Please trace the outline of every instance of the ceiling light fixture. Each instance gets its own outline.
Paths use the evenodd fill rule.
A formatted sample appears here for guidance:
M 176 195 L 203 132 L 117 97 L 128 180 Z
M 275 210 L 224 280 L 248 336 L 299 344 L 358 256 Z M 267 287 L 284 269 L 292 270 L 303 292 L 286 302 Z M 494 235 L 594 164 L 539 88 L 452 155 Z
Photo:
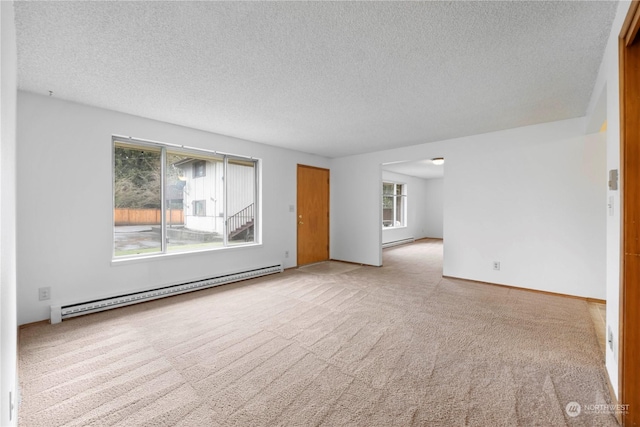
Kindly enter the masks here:
M 444 163 L 444 158 L 440 157 L 436 158 L 431 159 L 432 163 L 435 165 L 443 165 Z

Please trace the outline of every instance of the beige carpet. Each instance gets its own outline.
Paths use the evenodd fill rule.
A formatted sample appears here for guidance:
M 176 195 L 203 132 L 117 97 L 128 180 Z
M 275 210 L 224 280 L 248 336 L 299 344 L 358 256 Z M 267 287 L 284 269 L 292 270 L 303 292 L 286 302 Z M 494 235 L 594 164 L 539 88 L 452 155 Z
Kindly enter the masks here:
M 22 396 L 19 417 L 20 426 L 320 426 L 510 426 L 617 425 L 612 415 L 583 412 L 572 419 L 564 411 L 572 400 L 584 407 L 609 401 L 602 359 L 586 301 L 441 278 L 442 243 L 428 240 L 384 250 L 384 268 L 344 266 L 344 272 L 330 262 L 324 275 L 320 265 L 272 276 L 69 320 L 57 325 L 36 325 L 20 331 L 19 368 Z

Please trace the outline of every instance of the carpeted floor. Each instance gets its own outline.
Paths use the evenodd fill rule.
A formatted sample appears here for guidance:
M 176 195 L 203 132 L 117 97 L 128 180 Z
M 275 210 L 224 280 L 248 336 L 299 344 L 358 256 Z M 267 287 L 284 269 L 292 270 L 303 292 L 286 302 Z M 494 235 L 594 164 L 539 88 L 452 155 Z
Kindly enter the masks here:
M 19 366 L 22 400 L 19 410 L 19 426 L 262 426 L 509 426 L 618 425 L 612 415 L 589 413 L 589 405 L 606 403 L 609 399 L 601 353 L 586 301 L 488 285 L 441 278 L 442 244 L 438 241 L 426 240 L 384 250 L 384 268 L 364 267 L 332 262 L 288 271 L 284 273 L 69 320 L 57 325 L 36 325 L 20 330 Z M 564 412 L 569 402 L 578 402 L 584 410 L 575 418 Z

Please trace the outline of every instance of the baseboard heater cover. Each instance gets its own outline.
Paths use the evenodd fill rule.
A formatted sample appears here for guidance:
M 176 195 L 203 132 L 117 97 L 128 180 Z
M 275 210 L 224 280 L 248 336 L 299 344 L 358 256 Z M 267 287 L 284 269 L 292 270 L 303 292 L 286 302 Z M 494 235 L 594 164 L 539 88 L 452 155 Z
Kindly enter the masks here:
M 283 266 L 280 264 L 241 272 L 218 276 L 206 279 L 163 287 L 151 290 L 117 296 L 96 300 L 60 306 L 51 306 L 51 315 L 50 320 L 52 324 L 59 323 L 64 319 L 83 315 L 139 303 L 203 289 L 263 276 L 283 272 Z
M 412 238 L 403 239 L 389 242 L 385 243 L 382 244 L 382 248 L 387 248 L 389 247 L 396 246 L 404 244 L 411 243 L 415 242 L 415 238 L 411 237 Z

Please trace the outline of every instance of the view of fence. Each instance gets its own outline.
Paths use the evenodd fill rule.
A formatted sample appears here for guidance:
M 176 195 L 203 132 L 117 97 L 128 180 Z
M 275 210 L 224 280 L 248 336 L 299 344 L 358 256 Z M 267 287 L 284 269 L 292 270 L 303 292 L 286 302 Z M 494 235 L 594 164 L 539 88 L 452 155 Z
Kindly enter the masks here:
M 114 211 L 114 222 L 116 226 L 129 225 L 144 225 L 161 224 L 161 209 L 138 209 L 116 208 Z M 183 210 L 173 209 L 166 211 L 166 220 L 167 224 L 184 224 L 184 215 Z

